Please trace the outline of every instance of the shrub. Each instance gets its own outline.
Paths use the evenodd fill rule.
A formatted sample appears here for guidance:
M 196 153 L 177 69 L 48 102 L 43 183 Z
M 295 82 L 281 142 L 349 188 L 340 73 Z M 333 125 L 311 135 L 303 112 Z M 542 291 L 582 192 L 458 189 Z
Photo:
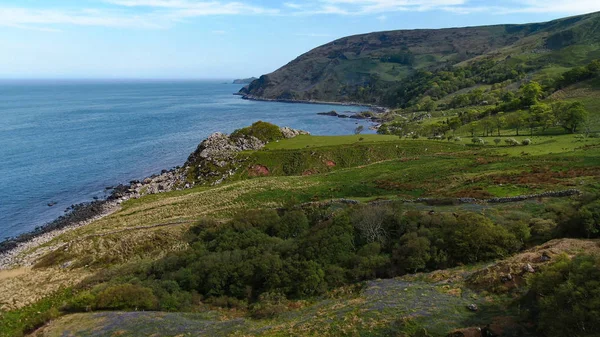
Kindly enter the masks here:
M 138 310 L 152 310 L 157 308 L 157 300 L 151 289 L 142 286 L 130 284 L 120 284 L 122 285 L 110 286 L 98 294 L 96 300 L 96 308 L 100 309 L 121 310 L 119 309 Z
M 524 139 L 521 143 L 522 145 L 527 146 L 531 144 L 531 140 L 529 139 Z
M 231 134 L 231 139 L 241 138 L 247 136 L 251 136 L 255 137 L 264 142 L 271 142 L 277 140 L 284 139 L 283 134 L 278 126 L 267 122 L 259 121 L 254 123 L 249 127 L 244 128 L 236 130 Z
M 500 144 L 502 140 L 499 138 L 495 138 L 497 139 L 494 139 L 495 144 L 498 145 Z
M 520 144 L 516 139 L 512 138 L 507 138 L 509 139 L 505 139 L 505 143 L 508 145 L 512 146 L 516 146 Z
M 87 291 L 83 291 L 70 300 L 68 304 L 66 305 L 65 309 L 69 311 L 81 312 L 85 312 L 90 311 L 94 308 L 96 301 L 96 297 L 91 292 Z
M 477 145 L 484 145 L 485 143 L 485 142 L 482 138 L 478 137 L 474 137 L 473 139 L 472 137 L 472 143 L 476 144 Z
M 585 255 L 578 256 L 571 260 L 565 255 L 559 257 L 553 264 L 541 272 L 534 274 L 530 280 L 531 292 L 535 299 L 534 304 L 538 312 L 536 325 L 542 334 L 549 337 L 568 336 L 596 336 L 600 328 L 600 257 Z
M 283 294 L 275 292 L 270 292 L 261 294 L 257 302 L 251 305 L 250 310 L 251 316 L 257 319 L 272 318 L 288 310 L 288 302 L 287 298 Z

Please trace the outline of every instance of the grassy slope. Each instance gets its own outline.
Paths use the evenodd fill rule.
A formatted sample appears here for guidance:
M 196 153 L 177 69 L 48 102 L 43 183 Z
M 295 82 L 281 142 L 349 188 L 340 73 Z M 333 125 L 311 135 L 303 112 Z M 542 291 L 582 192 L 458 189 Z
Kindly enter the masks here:
M 440 141 L 400 140 L 395 137 L 368 135 L 364 136 L 319 137 L 306 136 L 270 144 L 267 150 L 246 154 L 249 167 L 258 164 L 268 166 L 274 176 L 245 179 L 247 172 L 243 172 L 231 182 L 215 187 L 198 187 L 193 189 L 149 196 L 126 202 L 121 211 L 91 224 L 64 234 L 28 254 L 46 254 L 40 261 L 41 268 L 26 270 L 17 277 L 0 278 L 0 302 L 11 302 L 17 288 L 22 296 L 17 296 L 17 306 L 26 305 L 59 287 L 69 285 L 101 268 L 161 257 L 166 251 L 184 248 L 181 239 L 189 224 L 201 217 L 227 218 L 240 209 L 280 206 L 285 203 L 344 198 L 363 200 L 425 197 L 476 197 L 507 196 L 577 187 L 584 190 L 596 190 L 600 183 L 600 140 L 577 140 L 570 136 L 561 136 L 536 139 L 530 147 L 476 147 L 469 144 Z M 323 172 L 305 175 L 284 176 L 282 165 L 297 156 L 309 158 L 304 162 L 317 166 L 313 170 Z M 323 164 L 324 160 L 337 160 L 335 168 Z M 59 267 L 65 263 L 70 263 L 67 269 Z M 43 288 L 50 283 L 52 288 Z
M 63 336 L 65 331 L 78 336 L 134 336 L 143 335 L 164 336 L 171 335 L 184 336 L 200 334 L 214 336 L 289 336 L 293 335 L 316 336 L 388 336 L 414 333 L 418 328 L 425 328 L 432 336 L 444 336 L 449 333 L 452 327 L 463 327 L 501 324 L 506 336 L 531 336 L 520 321 L 519 307 L 514 303 L 512 295 L 504 290 L 493 292 L 481 291 L 481 289 L 515 289 L 525 281 L 519 276 L 509 284 L 500 282 L 500 276 L 512 272 L 515 276 L 527 262 L 539 270 L 547 263 L 541 262 L 538 257 L 545 253 L 552 257 L 562 253 L 573 255 L 583 250 L 599 252 L 600 248 L 597 241 L 563 239 L 550 242 L 542 246 L 531 249 L 516 256 L 487 265 L 482 265 L 408 276 L 395 279 L 368 281 L 361 289 L 343 288 L 333 292 L 327 297 L 311 302 L 294 302 L 291 311 L 269 320 L 253 320 L 240 318 L 236 312 L 210 310 L 200 313 L 166 313 L 134 312 L 130 313 L 108 312 L 70 315 L 57 320 L 38 332 L 37 336 Z M 477 304 L 481 311 L 474 313 L 465 308 L 470 304 Z

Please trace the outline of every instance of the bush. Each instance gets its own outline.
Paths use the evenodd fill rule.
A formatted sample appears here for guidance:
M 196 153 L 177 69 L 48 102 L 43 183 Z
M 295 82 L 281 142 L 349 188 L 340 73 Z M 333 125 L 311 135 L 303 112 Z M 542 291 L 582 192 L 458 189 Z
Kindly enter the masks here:
M 558 258 L 551 266 L 541 272 L 536 274 L 530 279 L 531 293 L 535 298 L 534 305 L 537 310 L 537 327 L 542 334 L 549 337 L 570 336 L 597 336 L 597 332 L 600 331 L 600 257 L 585 255 L 578 256 L 571 260 L 565 255 Z
M 508 145 L 513 146 L 521 145 L 520 144 L 516 139 L 512 138 L 507 138 L 509 139 L 505 139 L 505 143 Z
M 259 121 L 254 123 L 249 127 L 244 128 L 236 130 L 231 134 L 231 139 L 242 138 L 246 136 L 251 136 L 255 137 L 264 142 L 271 142 L 277 140 L 284 139 L 283 134 L 278 126 L 267 122 Z
M 531 144 L 531 140 L 529 139 L 524 139 L 521 143 L 522 145 L 527 146 Z
M 65 309 L 69 311 L 80 312 L 87 312 L 92 310 L 95 306 L 96 301 L 96 297 L 91 292 L 87 291 L 83 291 L 78 294 L 72 299 L 69 302 L 66 306 Z
M 153 310 L 157 308 L 158 302 L 151 289 L 142 286 L 130 284 L 120 284 L 122 285 L 110 286 L 97 295 L 95 307 L 98 309 L 121 310 Z
M 257 302 L 251 305 L 250 309 L 250 313 L 253 318 L 258 319 L 272 318 L 288 310 L 288 302 L 287 298 L 283 294 L 275 292 L 270 292 L 261 294 Z
M 502 140 L 499 138 L 495 138 L 497 139 L 494 139 L 495 144 L 498 145 L 500 144 Z
M 472 143 L 476 144 L 477 145 L 484 145 L 485 143 L 485 142 L 482 138 L 478 137 L 474 137 L 473 139 L 472 137 Z

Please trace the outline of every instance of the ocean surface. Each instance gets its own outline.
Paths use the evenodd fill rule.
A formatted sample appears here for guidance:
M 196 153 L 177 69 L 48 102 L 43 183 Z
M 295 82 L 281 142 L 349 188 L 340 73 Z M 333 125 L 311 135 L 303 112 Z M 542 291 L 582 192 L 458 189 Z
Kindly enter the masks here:
M 367 127 L 369 122 L 315 115 L 332 109 L 340 112 L 365 110 L 357 107 L 246 101 L 232 94 L 240 89 L 241 85 L 226 84 L 220 81 L 0 81 L 0 240 L 29 231 L 64 214 L 64 210 L 72 204 L 105 197 L 105 188 L 145 177 L 184 163 L 188 156 L 205 137 L 216 131 L 229 132 L 259 120 L 309 131 L 316 135 L 351 134 L 359 122 Z M 57 203 L 50 208 L 48 203 Z

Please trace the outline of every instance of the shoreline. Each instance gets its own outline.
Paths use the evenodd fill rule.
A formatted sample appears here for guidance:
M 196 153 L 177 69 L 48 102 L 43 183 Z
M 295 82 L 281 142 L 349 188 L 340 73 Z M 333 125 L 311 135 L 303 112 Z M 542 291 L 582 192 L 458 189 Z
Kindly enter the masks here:
M 26 266 L 31 265 L 18 255 L 24 252 L 44 244 L 64 233 L 89 224 L 112 214 L 121 209 L 121 203 L 131 199 L 136 199 L 144 195 L 153 194 L 193 187 L 189 185 L 178 186 L 180 169 L 175 168 L 170 170 L 162 170 L 160 174 L 154 174 L 141 180 L 132 180 L 128 185 L 120 184 L 113 188 L 111 193 L 103 199 L 71 205 L 68 213 L 32 230 L 7 239 L 0 242 L 0 270 L 10 269 L 19 266 Z
M 284 99 L 277 99 L 263 98 L 251 95 L 244 94 L 238 93 L 234 93 L 233 95 L 239 96 L 243 99 L 253 101 L 272 102 L 287 103 L 304 104 L 327 105 L 347 106 L 362 107 L 366 107 L 374 110 L 374 112 L 381 113 L 385 113 L 391 111 L 391 109 L 386 107 L 379 106 L 365 103 L 353 102 L 334 102 L 314 100 L 306 100 Z
M 168 170 L 162 170 L 160 174 L 154 174 L 139 180 L 133 180 L 127 184 L 120 184 L 113 188 L 110 194 L 102 199 L 72 205 L 68 208 L 69 212 L 51 221 L 39 226 L 34 229 L 0 241 L 0 270 L 10 269 L 21 264 L 24 260 L 18 257 L 25 251 L 45 244 L 61 234 L 86 225 L 110 215 L 119 210 L 121 203 L 133 198 L 138 198 L 143 195 L 159 193 L 189 188 L 194 186 L 177 186 L 179 167 Z M 384 113 L 390 111 L 388 108 L 372 105 L 353 102 L 339 102 L 287 100 L 266 99 L 235 93 L 233 94 L 241 97 L 242 99 L 266 102 L 345 106 L 366 107 L 377 113 Z M 141 193 L 143 189 L 148 189 L 152 192 Z

